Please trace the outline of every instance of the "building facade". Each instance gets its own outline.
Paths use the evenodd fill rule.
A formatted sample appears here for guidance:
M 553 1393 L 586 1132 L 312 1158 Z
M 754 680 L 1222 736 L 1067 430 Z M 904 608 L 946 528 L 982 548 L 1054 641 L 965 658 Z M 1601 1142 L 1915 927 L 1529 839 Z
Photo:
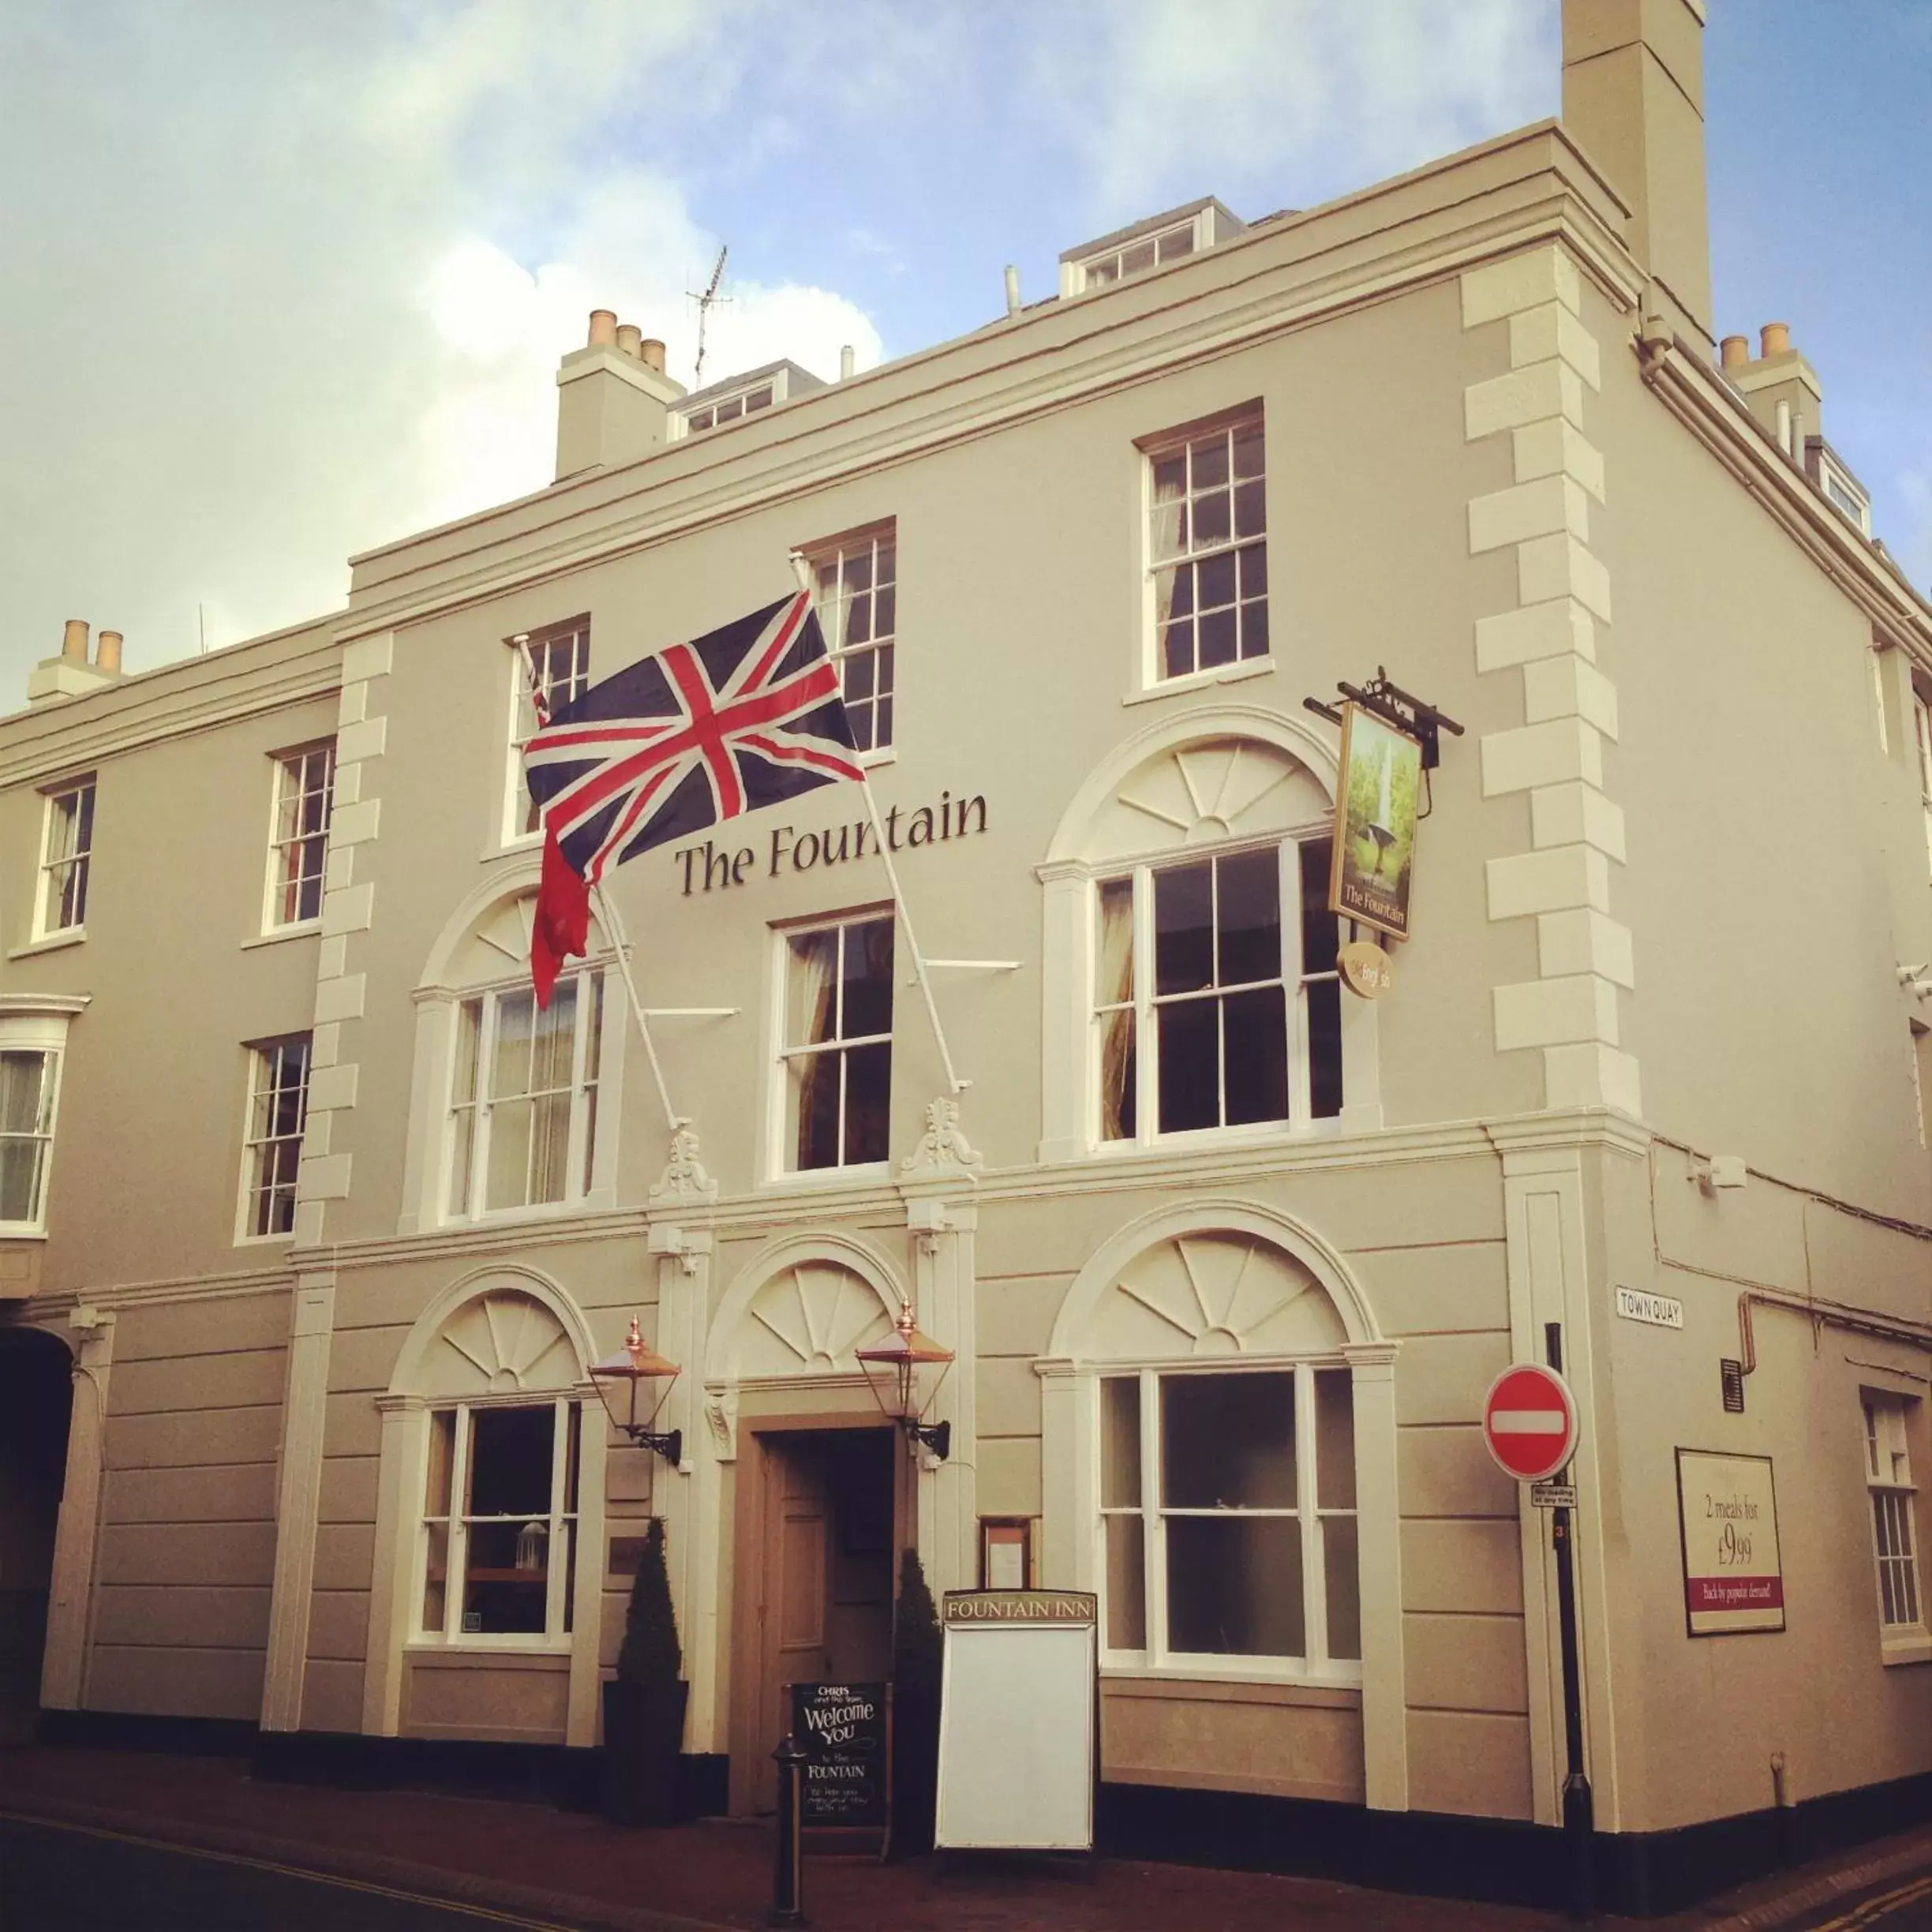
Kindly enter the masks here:
M 1564 115 L 1316 209 L 1248 224 L 1209 200 L 1069 252 L 1054 298 L 836 384 L 781 364 L 687 399 L 655 346 L 601 313 L 559 371 L 559 477 L 540 493 L 354 559 L 347 608 L 309 625 L 132 678 L 80 627 L 0 732 L 0 1365 L 66 1450 L 9 1449 L 10 1625 L 47 1711 L 224 1720 L 298 1738 L 455 1739 L 590 1749 L 645 1521 L 666 1521 L 698 1783 L 734 1811 L 763 1807 L 782 1683 L 885 1673 L 896 1548 L 916 1547 L 934 1590 L 1011 1578 L 1099 1591 L 1107 1801 L 1150 1837 L 1239 1829 L 1293 1864 L 1315 1833 L 1432 1866 L 1516 1833 L 1530 1875 L 1552 1870 L 1567 1759 L 1550 1521 L 1485 1453 L 1480 1413 L 1494 1376 L 1558 1345 L 1580 1412 L 1575 1526 L 1583 1725 L 1606 1883 L 1635 1909 L 1668 1904 L 1768 1854 L 1775 1810 L 1872 1829 L 1932 1796 L 1932 1660 L 1916 1473 L 1931 1468 L 1932 613 L 1873 541 L 1857 481 L 1822 440 L 1817 375 L 1782 337 L 1713 350 L 1702 197 L 1698 6 L 1567 6 Z M 553 698 L 784 593 L 807 566 L 910 915 L 900 917 L 859 790 L 833 786 L 625 865 L 546 1012 L 526 974 L 539 842 L 520 773 L 525 642 Z M 1303 705 L 1380 667 L 1454 717 L 1417 837 L 1412 933 L 1379 1000 L 1342 986 L 1327 893 L 1338 734 Z M 907 1453 L 854 1357 L 906 1306 L 955 1358 L 934 1398 L 950 1453 Z M 586 1374 L 632 1319 L 680 1369 L 658 1421 L 683 1432 L 675 1466 L 610 1429 Z M 1736 1507 L 1782 1604 L 1711 1618 L 1699 1511 Z

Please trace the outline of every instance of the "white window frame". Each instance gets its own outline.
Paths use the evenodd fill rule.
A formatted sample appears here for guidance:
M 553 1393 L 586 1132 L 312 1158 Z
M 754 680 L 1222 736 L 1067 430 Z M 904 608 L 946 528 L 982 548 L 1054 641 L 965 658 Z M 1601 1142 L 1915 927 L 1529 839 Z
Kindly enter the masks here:
M 97 774 L 91 773 L 47 788 L 44 793 L 43 841 L 36 897 L 34 934 L 36 939 L 84 939 L 86 935 L 86 906 L 91 882 L 92 838 L 98 807 Z M 79 878 L 76 917 L 55 923 L 68 877 L 75 875 Z M 73 848 L 56 852 L 56 833 L 64 823 L 75 827 Z M 78 800 L 70 817 L 63 819 L 61 805 L 68 800 Z
M 873 743 L 859 753 L 860 764 L 871 768 L 893 762 L 896 754 L 894 739 L 897 706 L 897 610 L 899 586 L 896 519 L 890 519 L 802 547 L 812 575 L 814 604 L 829 657 L 839 668 L 841 694 L 847 691 L 853 668 L 860 660 L 870 657 L 873 665 L 872 696 L 856 701 L 870 707 Z M 892 627 L 882 634 L 878 629 L 878 554 L 883 546 L 893 557 Z M 870 597 L 872 635 L 856 645 L 844 642 L 844 617 L 856 594 Z M 863 550 L 869 555 L 871 567 L 869 590 L 854 593 L 846 592 L 841 582 L 846 560 Z M 891 651 L 890 687 L 882 695 L 892 707 L 885 736 L 878 734 L 878 708 L 882 697 L 877 677 L 880 651 Z M 829 587 L 821 578 L 829 567 L 834 575 Z
M 1324 1507 L 1318 1503 L 1315 1374 L 1320 1369 L 1350 1376 L 1352 1404 L 1354 1398 L 1353 1370 L 1344 1356 L 1336 1354 L 1307 1357 L 1241 1357 L 1192 1363 L 1122 1361 L 1096 1365 L 1091 1372 L 1087 1421 L 1093 1474 L 1092 1573 L 1099 1593 L 1099 1664 L 1103 1675 L 1164 1676 L 1359 1687 L 1364 1678 L 1361 1660 L 1328 1657 L 1326 1574 L 1320 1524 L 1326 1518 L 1346 1516 L 1355 1519 L 1358 1597 L 1360 1600 L 1363 1535 L 1360 1470 L 1354 1470 L 1355 1501 L 1349 1508 Z M 1192 1374 L 1292 1373 L 1294 1377 L 1297 1505 L 1294 1511 L 1241 1510 L 1240 1515 L 1295 1515 L 1301 1529 L 1305 1654 L 1299 1657 L 1170 1651 L 1166 1644 L 1166 1520 L 1171 1515 L 1201 1512 L 1166 1511 L 1161 1503 L 1160 1387 L 1163 1381 Z M 1109 1515 L 1139 1515 L 1142 1522 L 1143 1603 L 1147 1646 L 1143 1651 L 1115 1650 L 1108 1646 L 1106 1518 Z M 1130 1377 L 1139 1379 L 1141 1497 L 1138 1509 L 1104 1507 L 1103 1381 Z
M 1341 1131 L 1342 1114 L 1317 1118 L 1312 1112 L 1309 987 L 1340 979 L 1339 972 L 1309 973 L 1303 969 L 1299 858 L 1303 846 L 1325 846 L 1332 833 L 1325 824 L 1269 834 L 1268 837 L 1190 850 L 1172 851 L 1095 869 L 1089 888 L 1090 945 L 1086 1093 L 1087 1133 L 1091 1151 L 1100 1157 L 1170 1147 Z M 1157 1000 L 1154 992 L 1154 874 L 1273 847 L 1279 855 L 1279 885 L 1282 956 L 1279 979 L 1252 983 L 1294 988 L 1287 1030 L 1286 1119 L 1163 1132 L 1159 1126 L 1159 1043 L 1155 1015 L 1160 1005 L 1215 996 L 1212 991 Z M 1136 1121 L 1134 1133 L 1118 1139 L 1103 1139 L 1100 1114 L 1106 1016 L 1123 1008 L 1125 1002 L 1101 1003 L 1092 978 L 1099 972 L 1101 890 L 1104 886 L 1130 877 L 1133 883 Z M 1346 999 L 1342 1003 L 1343 1106 L 1346 1110 L 1348 1047 Z
M 0 1052 L 39 1056 L 42 1060 L 41 1121 L 30 1133 L 5 1135 L 6 1140 L 31 1140 L 39 1148 L 32 1215 L 24 1219 L 0 1220 L 0 1238 L 44 1239 L 47 1231 L 47 1213 L 58 1126 L 59 1103 L 65 1066 L 65 1046 L 69 1013 L 85 1003 L 84 999 L 74 995 L 71 1006 L 58 1012 L 0 1012 Z
M 676 413 L 683 436 L 701 435 L 763 412 L 785 399 L 784 384 L 779 374 L 774 373 Z
M 587 1607 L 571 1599 L 570 1583 L 584 1530 L 583 1461 L 585 1432 L 599 1418 L 583 1417 L 584 1400 L 567 1391 L 549 1397 L 523 1395 L 429 1403 L 425 1410 L 422 1488 L 416 1500 L 416 1532 L 408 1625 L 411 1646 L 567 1653 L 573 1647 L 575 1627 Z M 554 1410 L 549 1514 L 545 1519 L 548 1539 L 545 1629 L 542 1633 L 464 1631 L 462 1610 L 471 1522 L 480 1521 L 458 1507 L 466 1495 L 475 1415 L 485 1409 L 539 1409 L 547 1405 Z M 427 1488 L 433 1458 L 430 1447 L 438 1414 L 453 1413 L 450 1500 L 447 1515 L 432 1515 Z M 431 1630 L 424 1621 L 432 1528 L 445 1529 L 444 1625 Z M 570 1505 L 569 1480 L 574 1462 L 578 1480 L 575 1507 Z M 572 1612 L 567 1623 L 564 1615 L 567 1601 Z M 568 1556 L 559 1559 L 567 1541 Z
M 1140 465 L 1141 642 L 1139 690 L 1142 695 L 1162 694 L 1263 675 L 1275 668 L 1275 586 L 1271 575 L 1260 600 L 1242 598 L 1239 586 L 1241 552 L 1259 549 L 1264 571 L 1269 571 L 1268 447 L 1265 412 L 1260 403 L 1250 403 L 1212 417 L 1144 437 L 1136 445 Z M 1184 564 L 1196 566 L 1224 555 L 1234 559 L 1237 582 L 1233 608 L 1237 627 L 1237 657 L 1226 664 L 1201 667 L 1197 631 L 1194 668 L 1170 676 L 1164 668 L 1164 642 L 1159 623 L 1158 587 L 1161 572 Z M 1190 531 L 1186 547 L 1166 556 L 1159 553 L 1155 539 L 1155 470 L 1157 464 L 1216 436 L 1228 439 L 1230 453 L 1229 536 L 1220 543 L 1196 549 Z M 1259 483 L 1262 490 L 1263 523 L 1260 533 L 1242 537 L 1236 533 L 1236 481 L 1232 474 L 1232 444 L 1236 435 L 1251 427 L 1261 432 L 1263 468 L 1260 477 L 1240 481 Z M 1257 600 L 1267 605 L 1268 647 L 1248 657 L 1237 654 L 1243 611 Z M 1191 459 L 1182 503 L 1191 509 L 1195 497 Z
M 766 1172 L 773 1182 L 802 1186 L 826 1185 L 889 1172 L 890 1108 L 889 1098 L 887 1157 L 875 1162 L 845 1163 L 842 1159 L 844 1101 L 841 1073 L 841 1161 L 823 1167 L 804 1168 L 795 1166 L 796 1147 L 787 1131 L 791 1061 L 809 1055 L 831 1052 L 844 1055 L 855 1047 L 883 1044 L 893 1049 L 900 1005 L 897 982 L 901 942 L 894 908 L 889 904 L 773 928 L 773 998 L 769 1007 L 771 1089 L 769 1106 Z M 882 921 L 892 923 L 894 953 L 892 1024 L 885 1034 L 835 1038 L 814 1045 L 792 1047 L 786 1042 L 793 940 Z M 889 1057 L 888 1091 L 896 1069 Z
M 524 732 L 529 682 L 522 650 L 528 649 L 545 694 L 555 709 L 582 695 L 590 684 L 591 618 L 587 613 L 534 632 L 517 635 L 507 641 L 509 668 L 507 747 L 499 827 L 499 850 L 521 849 L 541 844 L 541 827 L 526 829 L 523 823 L 530 803 L 523 781 L 522 751 L 530 734 Z M 560 677 L 550 654 L 564 645 L 571 648 L 572 662 L 566 674 Z
M 303 1032 L 249 1043 L 249 1065 L 235 1245 L 290 1241 L 294 1236 L 294 1196 L 291 1190 L 289 1228 L 258 1231 L 254 1224 L 264 1193 L 263 1174 L 265 1164 L 292 1142 L 298 1174 L 306 1121 L 309 1084 L 313 1073 L 313 1034 Z M 282 1064 L 282 1057 L 298 1046 L 302 1051 L 298 1125 L 292 1136 L 256 1133 L 258 1105 L 275 1091 L 271 1084 Z
M 601 963 L 590 960 L 559 975 L 556 987 L 575 984 L 577 1005 L 571 1048 L 569 1133 L 565 1159 L 565 1190 L 560 1200 L 494 1208 L 483 1204 L 489 1171 L 489 1135 L 496 1101 L 487 1093 L 503 999 L 532 994 L 528 976 L 466 990 L 451 1002 L 450 1050 L 442 1093 L 442 1133 L 436 1208 L 439 1220 L 449 1226 L 489 1224 L 585 1211 L 609 1186 L 610 1161 L 617 1125 L 612 1076 L 615 1035 L 621 1033 L 622 1000 L 613 997 Z M 475 1094 L 467 1101 L 458 1098 L 463 1006 L 474 1002 L 479 1008 Z M 466 1198 L 460 1208 L 451 1202 L 459 1156 L 458 1115 L 466 1108 L 472 1114 Z M 586 1080 L 593 1024 L 597 1024 L 595 1074 Z M 594 1140 L 586 1094 L 595 1091 Z M 593 983 L 603 979 L 601 1017 Z M 586 1173 L 586 1140 L 590 1140 L 590 1173 Z
M 1866 1515 L 1874 1567 L 1874 1585 L 1881 1647 L 1889 1662 L 1932 1659 L 1932 1631 L 1928 1625 L 1917 1525 L 1917 1490 L 1910 1466 L 1909 1440 L 1916 1402 L 1883 1390 L 1861 1389 L 1863 1450 L 1868 1503 Z M 1901 1607 L 1911 1614 L 1902 1616 L 1892 1614 Z
M 335 767 L 335 741 L 332 737 L 274 754 L 261 933 L 284 934 L 313 930 L 320 927 L 325 876 L 328 833 L 332 818 Z M 320 761 L 320 825 L 306 830 L 301 829 L 301 806 L 318 793 L 310 782 Z M 299 912 L 301 889 L 313 880 L 316 910 L 309 915 Z M 292 919 L 280 916 L 283 902 L 290 887 L 296 889 L 298 912 Z M 285 813 L 294 807 L 294 829 L 285 829 Z M 312 855 L 317 862 L 311 872 L 305 863 Z

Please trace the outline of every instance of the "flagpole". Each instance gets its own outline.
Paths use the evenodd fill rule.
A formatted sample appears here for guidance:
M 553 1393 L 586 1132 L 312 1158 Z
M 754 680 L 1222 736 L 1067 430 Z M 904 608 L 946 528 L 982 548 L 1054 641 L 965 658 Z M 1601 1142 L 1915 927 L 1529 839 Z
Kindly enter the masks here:
M 600 917 L 612 941 L 620 971 L 667 1120 L 672 1132 L 687 1124 L 688 1117 L 678 1116 L 673 1107 L 629 961 L 629 942 L 616 910 L 600 882 L 593 888 Z
M 886 869 L 898 919 L 904 927 L 916 977 L 942 1063 L 950 1095 L 956 1098 L 969 1084 L 957 1076 L 942 1027 L 927 972 L 893 860 L 882 818 L 869 777 L 861 767 L 860 781 L 879 854 Z M 810 597 L 812 591 L 811 567 L 802 552 L 792 551 L 789 558 L 801 593 Z
M 628 955 L 628 941 L 614 907 L 606 896 L 600 881 L 593 887 L 601 922 L 612 944 L 632 1012 L 637 1023 L 665 1114 L 673 1133 L 687 1123 L 687 1118 L 676 1114 L 636 985 Z M 530 646 L 527 633 L 518 633 L 512 639 L 525 668 L 534 711 L 540 728 L 548 723 L 548 704 Z

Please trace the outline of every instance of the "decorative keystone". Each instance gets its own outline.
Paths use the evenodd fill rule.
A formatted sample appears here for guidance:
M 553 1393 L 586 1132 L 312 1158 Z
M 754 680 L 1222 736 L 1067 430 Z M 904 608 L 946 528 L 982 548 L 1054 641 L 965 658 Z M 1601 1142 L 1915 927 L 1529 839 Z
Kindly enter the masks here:
M 649 1202 L 659 1205 L 681 1202 L 710 1202 L 716 1200 L 720 1184 L 709 1175 L 699 1156 L 699 1140 L 695 1130 L 685 1125 L 675 1129 L 672 1136 L 669 1159 L 657 1182 L 649 1190 Z
M 983 1156 L 972 1148 L 960 1127 L 958 1103 L 949 1098 L 939 1098 L 929 1103 L 925 1112 L 928 1128 L 913 1151 L 901 1161 L 901 1171 L 906 1174 L 976 1174 L 984 1167 Z

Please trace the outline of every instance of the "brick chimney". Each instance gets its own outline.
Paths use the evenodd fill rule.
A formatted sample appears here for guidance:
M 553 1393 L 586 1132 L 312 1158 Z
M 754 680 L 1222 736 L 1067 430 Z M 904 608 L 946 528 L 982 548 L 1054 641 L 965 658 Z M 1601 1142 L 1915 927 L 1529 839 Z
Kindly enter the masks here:
M 1563 118 L 1565 127 L 1632 208 L 1629 246 L 1653 279 L 1653 305 L 1678 333 L 1709 350 L 1713 343 L 1702 73 L 1705 0 L 1562 0 Z
M 613 468 L 638 461 L 668 442 L 669 408 L 687 391 L 665 373 L 663 343 L 643 338 L 635 325 L 619 324 L 614 311 L 600 309 L 591 312 L 586 346 L 565 354 L 558 373 L 559 404 L 556 480 L 597 469 Z

